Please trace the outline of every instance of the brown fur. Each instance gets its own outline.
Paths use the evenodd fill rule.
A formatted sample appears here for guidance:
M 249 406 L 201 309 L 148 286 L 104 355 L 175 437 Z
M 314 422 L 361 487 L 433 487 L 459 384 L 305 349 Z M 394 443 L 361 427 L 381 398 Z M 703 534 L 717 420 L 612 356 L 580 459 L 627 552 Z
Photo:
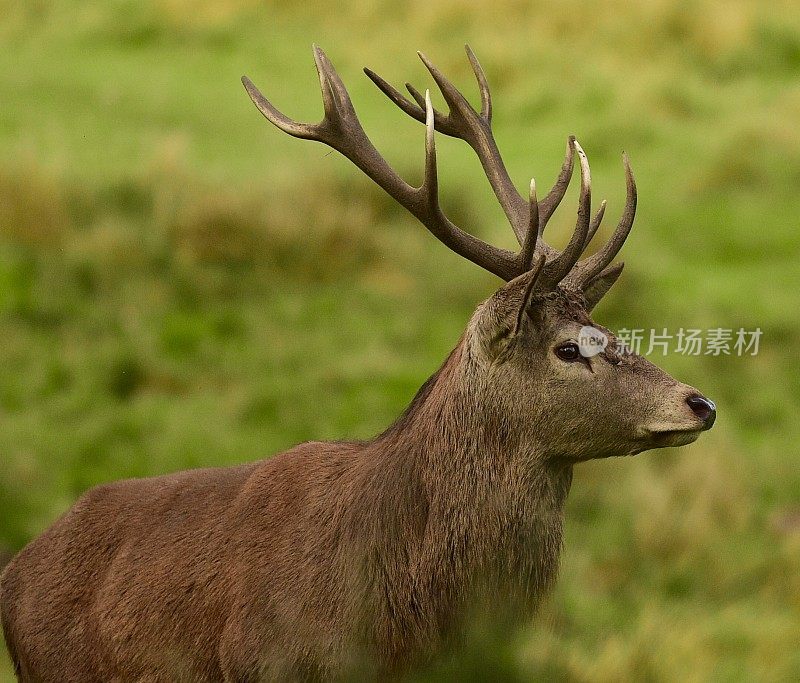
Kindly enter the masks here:
M 563 505 L 571 483 L 573 462 L 591 457 L 631 453 L 664 444 L 639 429 L 646 423 L 698 429 L 683 401 L 690 391 L 641 358 L 593 358 L 590 368 L 564 364 L 553 356 L 551 346 L 589 318 L 574 295 L 563 293 L 534 300 L 519 335 L 510 337 L 525 282 L 515 280 L 478 308 L 458 346 L 397 422 L 378 438 L 364 443 L 306 443 L 266 460 L 231 468 L 188 471 L 150 479 L 122 481 L 94 488 L 12 561 L 0 579 L 3 631 L 22 681 L 243 681 L 327 678 L 349 674 L 370 677 L 397 672 L 443 647 L 475 604 L 527 618 L 555 580 L 562 537 Z

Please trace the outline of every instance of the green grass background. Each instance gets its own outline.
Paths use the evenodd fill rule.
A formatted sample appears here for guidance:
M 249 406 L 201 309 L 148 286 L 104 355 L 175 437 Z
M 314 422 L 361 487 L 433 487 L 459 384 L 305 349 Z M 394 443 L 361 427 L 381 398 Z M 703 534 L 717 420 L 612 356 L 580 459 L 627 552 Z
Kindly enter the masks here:
M 430 84 L 414 50 L 422 49 L 474 99 L 475 89 L 462 44 L 470 42 L 494 87 L 496 137 L 519 187 L 533 175 L 546 187 L 559 169 L 567 134 L 576 133 L 592 162 L 595 196 L 609 198 L 607 236 L 624 199 L 621 150 L 630 153 L 641 191 L 637 225 L 625 248 L 626 273 L 595 315 L 610 328 L 761 327 L 764 333 L 758 357 L 665 357 L 657 362 L 719 402 L 718 425 L 693 446 L 578 466 L 567 510 L 566 548 L 559 585 L 538 621 L 512 641 L 493 642 L 433 675 L 484 674 L 579 681 L 800 680 L 800 382 L 798 378 L 800 255 L 800 11 L 795 3 L 748 0 L 467 2 L 423 0 L 302 4 L 245 0 L 0 1 L 0 546 L 11 554 L 44 529 L 87 488 L 102 481 L 257 459 L 309 438 L 366 438 L 386 427 L 454 346 L 473 308 L 499 283 L 449 252 L 342 159 L 321 145 L 290 139 L 261 119 L 238 82 L 244 72 L 289 116 L 316 121 L 322 112 L 310 44 L 322 44 L 347 84 L 366 129 L 393 164 L 411 181 L 420 179 L 423 129 L 394 108 L 359 71 L 365 64 L 395 83 Z M 462 142 L 439 138 L 443 205 L 460 225 L 499 245 L 514 242 L 471 151 Z M 574 188 L 548 230 L 552 243 L 563 245 L 574 220 Z M 10 664 L 0 654 L 0 678 L 11 679 Z

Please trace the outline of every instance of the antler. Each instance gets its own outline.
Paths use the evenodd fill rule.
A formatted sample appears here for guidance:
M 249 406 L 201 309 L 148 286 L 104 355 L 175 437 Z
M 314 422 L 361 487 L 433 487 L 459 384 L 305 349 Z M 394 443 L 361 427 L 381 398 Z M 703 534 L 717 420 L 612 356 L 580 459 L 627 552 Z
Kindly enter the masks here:
M 606 202 L 590 222 L 591 186 L 588 160 L 573 136 L 569 138 L 565 159 L 555 185 L 541 203 L 537 199 L 535 184 L 532 179 L 527 202 L 516 190 L 505 168 L 491 129 L 491 96 L 484 72 L 468 45 L 466 51 L 480 88 L 481 112 L 476 111 L 459 91 L 420 52 L 420 57 L 436 82 L 449 108 L 446 116 L 433 108 L 428 91 L 423 95 L 408 83 L 408 89 L 415 102 L 409 100 L 369 69 L 364 71 L 399 108 L 426 125 L 424 180 L 420 187 L 413 187 L 400 178 L 379 153 L 364 132 L 345 87 L 326 55 L 314 45 L 314 55 L 322 92 L 324 116 L 319 124 L 299 123 L 288 118 L 274 107 L 245 76 L 242 81 L 254 104 L 271 123 L 292 136 L 322 142 L 343 154 L 427 227 L 438 239 L 455 252 L 507 281 L 530 270 L 535 260 L 542 271 L 536 286 L 552 288 L 567 276 L 582 286 L 598 275 L 616 254 L 630 229 L 635 209 L 635 187 L 626 158 L 628 202 L 620 225 L 607 246 L 576 269 L 575 264 L 599 226 Z M 434 130 L 465 140 L 475 151 L 521 246 L 518 254 L 490 245 L 457 227 L 442 212 L 438 198 L 438 183 Z M 550 217 L 565 194 L 571 175 L 576 151 L 580 159 L 581 188 L 577 223 L 570 242 L 561 253 L 539 239 Z
M 490 245 L 458 228 L 442 212 L 438 199 L 438 184 L 434 138 L 434 114 L 428 92 L 425 99 L 426 113 L 425 176 L 422 185 L 416 188 L 403 181 L 378 152 L 365 133 L 357 117 L 348 93 L 337 73 L 322 50 L 315 45 L 314 55 L 321 86 L 325 116 L 319 124 L 298 123 L 283 115 L 263 96 L 246 76 L 242 81 L 253 102 L 265 117 L 278 128 L 295 137 L 319 141 L 339 151 L 417 218 L 441 241 L 455 252 L 504 279 L 509 280 L 531 267 L 524 255 L 534 250 L 529 246 L 518 254 Z M 536 239 L 535 231 L 530 239 Z
M 573 136 L 568 141 L 564 162 L 554 185 L 546 197 L 539 204 L 539 237 L 543 233 L 548 221 L 565 195 L 572 173 L 575 150 L 579 154 L 581 170 L 581 190 L 577 225 L 568 246 L 560 253 L 539 239 L 535 250 L 546 257 L 546 264 L 539 280 L 539 287 L 554 286 L 569 274 L 571 283 L 583 287 L 604 270 L 617 254 L 631 229 L 636 209 L 636 188 L 627 157 L 624 157 L 627 183 L 627 200 L 623 216 L 611 240 L 603 249 L 584 263 L 576 263 L 600 226 L 606 206 L 604 199 L 594 219 L 589 222 L 591 185 L 588 160 Z M 468 44 L 465 49 L 479 88 L 481 103 L 480 113 L 471 106 L 463 95 L 422 53 L 418 54 L 439 88 L 449 108 L 447 115 L 434 109 L 434 124 L 438 132 L 464 140 L 474 149 L 520 244 L 524 244 L 528 236 L 528 209 L 513 184 L 504 165 L 491 129 L 492 101 L 486 75 Z M 397 106 L 414 119 L 425 121 L 424 101 L 418 90 L 408 82 L 406 87 L 414 103 L 370 69 L 364 68 L 365 73 Z
M 614 232 L 611 237 L 602 248 L 592 256 L 577 264 L 569 275 L 569 280 L 578 288 L 582 289 L 598 276 L 603 273 L 621 249 L 633 226 L 637 204 L 637 189 L 627 153 L 623 153 L 623 162 L 625 170 L 626 184 L 626 204 L 622 215 Z M 605 207 L 605 199 L 593 223 L 594 230 L 590 229 L 590 235 L 587 241 L 593 236 L 599 226 Z
M 485 74 L 472 50 L 466 45 L 466 52 L 479 86 L 481 101 L 480 113 L 474 109 L 459 90 L 419 51 L 418 54 L 439 88 L 449 108 L 447 116 L 434 109 L 434 122 L 436 130 L 446 135 L 462 139 L 470 145 L 476 153 L 495 193 L 521 245 L 524 241 L 528 222 L 528 204 L 516 189 L 508 174 L 495 141 L 491 127 L 492 107 L 491 95 Z M 421 122 L 426 121 L 425 102 L 418 90 L 408 82 L 406 87 L 416 103 L 412 102 L 372 70 L 365 68 L 364 72 L 397 106 L 410 116 Z M 573 168 L 573 138 L 570 138 L 561 171 L 552 189 L 539 205 L 540 216 L 538 221 L 543 228 L 566 192 Z

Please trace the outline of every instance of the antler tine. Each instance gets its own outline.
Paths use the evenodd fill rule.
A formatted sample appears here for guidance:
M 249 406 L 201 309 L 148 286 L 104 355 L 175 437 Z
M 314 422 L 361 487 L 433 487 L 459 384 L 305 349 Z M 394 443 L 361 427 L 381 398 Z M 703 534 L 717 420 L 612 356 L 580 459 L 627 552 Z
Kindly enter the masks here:
M 566 147 L 565 158 L 556 181 L 548 194 L 540 203 L 541 223 L 543 231 L 547 223 L 565 195 L 571 179 L 574 161 L 574 146 L 576 141 L 575 136 L 568 136 Z
M 324 112 L 323 120 L 317 124 L 299 123 L 287 117 L 269 102 L 246 76 L 242 76 L 242 82 L 255 105 L 268 120 L 281 130 L 295 137 L 316 140 L 335 147 L 339 152 L 346 153 L 337 144 L 333 129 L 347 128 L 358 136 L 366 137 L 357 118 L 349 96 L 340 78 L 322 50 L 316 44 L 313 49 L 315 62 L 320 83 Z M 343 138 L 340 143 L 346 142 Z
M 300 123 L 288 118 L 274 107 L 258 90 L 247 77 L 243 77 L 244 86 L 256 106 L 269 121 L 285 132 L 296 137 L 322 142 L 344 155 L 426 226 L 438 239 L 455 252 L 507 281 L 519 274 L 518 256 L 504 249 L 492 246 L 458 228 L 443 213 L 438 202 L 438 186 L 434 137 L 435 115 L 428 93 L 425 101 L 426 143 L 425 179 L 419 188 L 412 187 L 393 170 L 367 137 L 356 114 L 346 88 L 325 54 L 319 47 L 314 46 L 314 55 L 321 86 L 325 115 L 319 124 Z
M 426 90 L 425 96 L 426 112 L 425 160 L 425 171 L 423 184 L 420 189 L 426 191 L 425 195 L 431 207 L 435 208 L 435 210 L 440 211 L 438 203 L 438 176 L 435 143 L 434 110 L 431 101 L 429 90 Z
M 334 120 L 337 107 L 334 100 L 334 94 L 329 75 L 327 72 L 327 65 L 324 60 L 322 51 L 314 45 L 313 51 L 315 64 L 319 78 L 325 116 L 323 122 L 327 120 Z
M 520 262 L 520 268 L 523 273 L 531 269 L 540 233 L 540 221 L 539 206 L 537 198 L 535 180 L 532 178 L 530 182 L 529 203 L 529 223 L 527 232 L 520 252 L 518 257 Z
M 586 155 L 576 139 L 572 141 L 580 162 L 581 186 L 577 219 L 574 231 L 569 243 L 561 253 L 546 265 L 541 280 L 543 285 L 552 287 L 559 283 L 572 269 L 583 251 L 590 225 L 591 201 L 591 180 L 590 169 Z
M 607 204 L 607 200 L 603 199 L 601 204 L 590 225 L 587 234 L 584 246 L 584 250 L 586 249 L 594 237 L 602 222 Z
M 323 92 L 323 101 L 325 98 L 325 84 L 330 91 L 333 98 L 333 105 L 339 114 L 339 118 L 343 121 L 349 121 L 358 122 L 352 102 L 344 84 L 325 53 L 318 46 L 314 46 L 314 53 L 315 61 L 320 78 Z M 357 127 L 361 129 L 360 122 Z
M 405 84 L 417 104 L 410 101 L 383 78 L 370 69 L 365 67 L 363 71 L 387 97 L 409 116 L 423 123 L 426 123 L 426 106 L 424 96 L 410 84 Z M 437 131 L 452 136 L 456 135 L 445 116 L 434 108 L 435 127 Z
M 466 51 L 478 83 L 482 102 L 481 113 L 476 112 L 462 95 L 420 51 L 418 55 L 432 74 L 449 106 L 452 98 L 461 100 L 459 110 L 463 107 L 488 123 L 491 121 L 492 109 L 490 92 L 485 75 L 476 57 L 469 46 L 465 46 Z M 425 97 L 410 83 L 406 83 L 405 86 L 416 103 L 416 106 L 384 79 L 366 66 L 364 72 L 384 94 L 409 116 L 423 123 L 426 121 L 425 106 Z M 464 130 L 453 122 L 450 117 L 434 109 L 435 127 L 438 132 L 454 137 L 464 139 Z M 444 94 L 446 89 L 449 94 Z
M 487 115 L 476 111 L 469 103 L 464 96 L 439 70 L 422 52 L 417 53 L 436 83 L 449 108 L 448 121 L 456 131 L 456 136 L 466 141 L 476 153 L 499 202 L 511 225 L 520 244 L 524 241 L 527 225 L 527 203 L 514 186 L 506 169 L 491 130 L 491 122 Z M 476 59 L 473 65 L 482 93 L 482 109 L 486 110 L 485 78 L 479 65 L 475 67 Z M 471 51 L 467 50 L 468 57 Z
M 595 254 L 576 266 L 575 281 L 581 286 L 586 285 L 609 265 L 621 249 L 631 230 L 635 216 L 637 204 L 637 190 L 635 181 L 627 154 L 623 154 L 623 160 L 626 178 L 626 203 L 623 213 L 615 230 L 608 242 Z
M 306 139 L 315 139 L 316 131 L 316 126 L 309 124 L 304 124 L 291 120 L 274 107 L 261 93 L 247 76 L 243 76 L 241 80 L 252 101 L 263 115 L 274 125 L 284 132 L 295 137 Z
M 449 118 L 434 107 L 433 110 L 435 127 L 437 131 L 452 137 L 458 137 L 458 132 L 449 120 Z M 412 84 L 407 82 L 405 86 L 408 91 L 420 107 L 425 111 L 426 103 L 425 98 Z
M 481 109 L 480 116 L 489 123 L 491 123 L 492 113 L 492 105 L 491 94 L 485 74 L 476 56 L 469 45 L 465 45 L 465 50 L 479 86 L 481 101 Z
M 414 99 L 420 106 L 424 106 L 424 99 L 420 92 L 409 82 L 404 85 L 408 91 Z M 434 109 L 435 114 L 439 112 Z M 440 130 L 439 132 L 444 132 Z

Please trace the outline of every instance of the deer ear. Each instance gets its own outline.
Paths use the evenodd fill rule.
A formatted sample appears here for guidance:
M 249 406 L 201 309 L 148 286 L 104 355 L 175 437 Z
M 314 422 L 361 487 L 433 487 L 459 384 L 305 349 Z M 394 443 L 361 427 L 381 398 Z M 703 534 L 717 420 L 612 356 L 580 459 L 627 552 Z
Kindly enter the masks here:
M 545 262 L 545 255 L 539 255 L 534 261 L 530 270 L 517 278 L 524 286 L 522 298 L 518 307 L 515 318 L 515 322 L 513 330 L 514 335 L 518 334 L 522 325 L 524 317 L 528 311 L 534 291 Z
M 540 256 L 535 260 L 532 269 L 518 276 L 509 282 L 479 308 L 480 313 L 474 320 L 475 337 L 486 356 L 494 362 L 501 357 L 511 341 L 520 331 L 525 314 L 529 309 L 532 296 L 544 263 L 544 257 Z
M 621 262 L 608 267 L 602 271 L 586 285 L 583 292 L 586 303 L 586 309 L 589 313 L 608 291 L 618 278 L 623 269 L 625 263 Z

